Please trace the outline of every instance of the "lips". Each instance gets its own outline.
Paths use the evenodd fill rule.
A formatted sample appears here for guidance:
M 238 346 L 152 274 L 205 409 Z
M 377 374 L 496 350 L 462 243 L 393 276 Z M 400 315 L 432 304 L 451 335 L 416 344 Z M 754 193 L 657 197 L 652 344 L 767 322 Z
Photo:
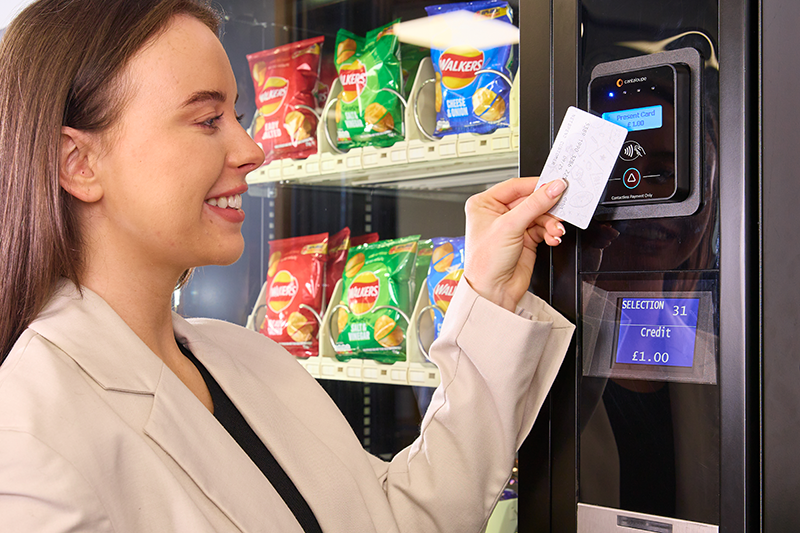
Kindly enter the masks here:
M 217 196 L 205 200 L 205 204 L 209 206 L 211 210 L 226 220 L 236 223 L 244 221 L 244 211 L 241 210 L 242 204 L 242 198 L 240 193 Z

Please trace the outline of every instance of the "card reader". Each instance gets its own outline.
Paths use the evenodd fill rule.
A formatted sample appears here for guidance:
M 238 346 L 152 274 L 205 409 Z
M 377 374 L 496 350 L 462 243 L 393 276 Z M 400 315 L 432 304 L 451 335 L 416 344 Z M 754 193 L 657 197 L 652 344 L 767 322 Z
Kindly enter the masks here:
M 664 216 L 685 216 L 694 213 L 700 205 L 702 184 L 700 165 L 701 146 L 699 96 L 701 58 L 695 49 L 682 49 L 601 64 L 594 68 L 588 90 L 588 111 L 628 130 L 627 138 L 618 156 L 602 198 L 597 214 L 600 219 L 652 218 Z

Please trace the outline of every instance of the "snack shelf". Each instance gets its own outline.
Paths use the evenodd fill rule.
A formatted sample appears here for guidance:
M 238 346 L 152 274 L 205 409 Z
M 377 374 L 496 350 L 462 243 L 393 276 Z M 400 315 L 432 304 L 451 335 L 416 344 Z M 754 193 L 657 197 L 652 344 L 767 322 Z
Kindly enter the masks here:
M 306 358 L 297 358 L 298 363 L 302 366 L 315 378 L 370 383 L 435 387 L 440 384 L 440 374 L 437 366 L 428 361 L 421 346 L 429 347 L 433 339 L 433 321 L 420 316 L 428 300 L 427 288 L 423 286 L 416 301 L 414 309 L 410 317 L 410 323 L 406 330 L 406 361 L 387 364 L 368 359 L 351 359 L 343 362 L 336 358 L 332 341 L 331 318 L 334 305 L 329 305 L 323 314 L 318 336 L 319 344 L 319 355 Z M 264 283 L 253 310 L 247 320 L 246 328 L 259 331 L 264 315 L 264 305 L 267 287 Z M 336 284 L 331 301 L 336 302 L 340 301 L 342 292 L 342 283 L 340 279 Z
M 366 187 L 382 187 L 432 189 L 495 183 L 518 175 L 519 124 L 519 76 L 513 82 L 510 95 L 510 127 L 503 127 L 490 134 L 461 133 L 434 139 L 430 136 L 435 126 L 435 100 L 433 79 L 435 71 L 429 57 L 421 61 L 404 113 L 405 140 L 385 148 L 366 147 L 353 149 L 341 154 L 331 141 L 336 136 L 335 111 L 331 101 L 342 90 L 338 79 L 334 81 L 329 92 L 329 100 L 317 125 L 318 152 L 302 160 L 283 159 L 274 161 L 250 173 L 247 178 L 248 184 L 290 183 Z

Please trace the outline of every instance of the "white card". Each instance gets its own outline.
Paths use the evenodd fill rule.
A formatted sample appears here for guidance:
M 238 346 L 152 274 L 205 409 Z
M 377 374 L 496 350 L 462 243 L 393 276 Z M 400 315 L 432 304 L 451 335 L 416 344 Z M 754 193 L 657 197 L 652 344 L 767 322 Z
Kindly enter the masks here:
M 627 129 L 574 107 L 569 107 L 541 174 L 537 189 L 555 179 L 562 178 L 568 182 L 568 186 L 561 199 L 549 212 L 553 215 L 582 229 L 587 228 L 595 211 L 627 135 Z

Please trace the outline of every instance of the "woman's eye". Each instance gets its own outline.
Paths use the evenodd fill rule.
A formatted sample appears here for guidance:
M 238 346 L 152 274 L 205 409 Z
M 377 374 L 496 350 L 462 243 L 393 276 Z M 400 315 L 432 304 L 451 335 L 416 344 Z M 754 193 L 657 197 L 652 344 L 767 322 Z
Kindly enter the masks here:
M 244 119 L 244 114 L 237 114 L 236 117 L 237 121 L 241 124 L 242 124 L 242 120 Z
M 218 127 L 217 123 L 221 118 L 224 114 L 221 114 L 207 119 L 206 120 L 201 122 L 202 126 L 214 129 L 218 129 Z

